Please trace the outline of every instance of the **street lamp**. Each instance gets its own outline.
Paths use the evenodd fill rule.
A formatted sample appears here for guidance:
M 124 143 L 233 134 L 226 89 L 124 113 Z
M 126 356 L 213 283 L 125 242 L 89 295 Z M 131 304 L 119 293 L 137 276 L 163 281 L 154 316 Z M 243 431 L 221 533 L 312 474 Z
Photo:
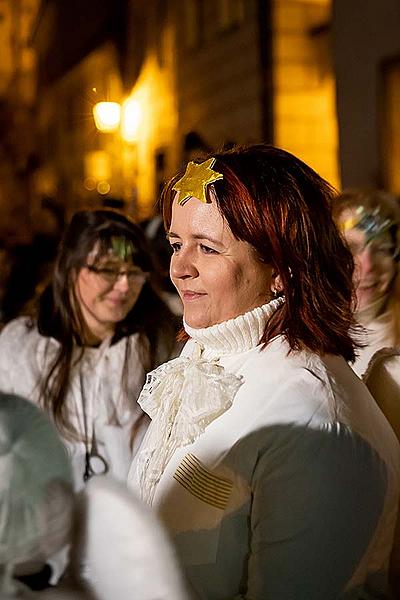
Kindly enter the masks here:
M 115 102 L 99 102 L 93 106 L 93 114 L 96 127 L 100 132 L 113 132 L 117 130 L 120 124 L 121 118 L 121 107 L 119 103 Z
M 116 132 L 120 127 L 120 133 L 123 140 L 129 143 L 137 141 L 138 129 L 142 115 L 139 101 L 131 97 L 123 102 L 122 106 L 116 102 L 100 102 L 94 105 L 93 110 L 94 121 L 97 129 L 102 132 Z

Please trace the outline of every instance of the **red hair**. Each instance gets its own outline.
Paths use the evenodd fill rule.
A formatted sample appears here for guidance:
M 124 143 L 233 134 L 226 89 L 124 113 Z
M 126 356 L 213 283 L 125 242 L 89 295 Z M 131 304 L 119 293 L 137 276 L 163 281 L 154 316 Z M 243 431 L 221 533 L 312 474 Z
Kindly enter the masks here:
M 283 333 L 292 350 L 307 348 L 320 355 L 330 353 L 343 356 L 348 360 L 354 360 L 355 343 L 350 334 L 354 326 L 353 313 L 354 294 L 352 276 L 354 265 L 351 253 L 343 242 L 332 218 L 331 204 L 336 192 L 329 184 L 307 165 L 290 153 L 272 146 L 260 144 L 212 154 L 216 160 L 214 170 L 223 174 L 223 179 L 214 183 L 217 205 L 235 237 L 248 243 L 253 247 L 259 260 L 271 265 L 281 279 L 286 301 L 267 323 L 261 342 L 266 344 L 278 333 Z M 160 200 L 166 228 L 170 226 L 173 201 L 175 197 L 172 187 L 182 174 L 178 174 L 166 187 Z

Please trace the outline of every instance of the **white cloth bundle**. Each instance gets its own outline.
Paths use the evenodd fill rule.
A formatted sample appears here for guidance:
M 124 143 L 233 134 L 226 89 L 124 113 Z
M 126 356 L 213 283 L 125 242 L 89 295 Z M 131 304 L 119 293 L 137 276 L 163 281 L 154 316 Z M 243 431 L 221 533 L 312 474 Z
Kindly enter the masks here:
M 142 600 L 188 600 L 189 595 L 185 587 L 172 545 L 154 513 L 121 483 L 104 476 L 92 479 L 81 494 L 80 514 L 82 521 L 79 527 L 81 538 L 78 544 L 80 548 L 80 556 L 75 556 L 75 560 L 80 560 L 86 567 L 90 591 L 96 600 L 131 600 L 136 598 Z
M 0 597 L 4 598 L 20 585 L 12 580 L 12 574 L 15 567 L 31 563 L 38 564 L 44 563 L 48 557 L 63 547 L 69 538 L 72 524 L 73 498 L 72 476 L 68 456 L 54 428 L 45 415 L 31 403 L 19 397 L 0 393 Z

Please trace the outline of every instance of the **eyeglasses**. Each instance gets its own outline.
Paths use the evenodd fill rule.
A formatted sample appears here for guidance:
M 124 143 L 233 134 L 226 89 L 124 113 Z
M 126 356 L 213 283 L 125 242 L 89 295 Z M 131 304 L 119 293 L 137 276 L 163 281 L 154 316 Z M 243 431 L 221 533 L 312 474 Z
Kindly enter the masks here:
M 366 243 L 361 243 L 349 242 L 349 247 L 354 257 L 362 254 L 367 247 L 370 252 L 375 255 L 379 255 L 385 257 L 396 258 L 396 250 L 393 243 L 383 241 L 373 240 Z
M 115 269 L 108 267 L 97 267 L 93 265 L 84 265 L 88 270 L 94 273 L 98 276 L 104 281 L 110 284 L 115 284 L 117 280 L 121 277 L 126 276 L 129 285 L 142 285 L 146 280 L 149 274 L 137 269 L 127 270 L 123 270 Z

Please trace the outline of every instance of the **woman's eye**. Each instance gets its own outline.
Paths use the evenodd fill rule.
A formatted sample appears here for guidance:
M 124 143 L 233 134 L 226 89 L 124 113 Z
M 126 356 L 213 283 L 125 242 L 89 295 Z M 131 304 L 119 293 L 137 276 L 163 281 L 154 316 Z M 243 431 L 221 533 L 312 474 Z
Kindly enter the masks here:
M 203 253 L 208 254 L 213 254 L 217 253 L 214 249 L 205 245 L 201 244 L 201 246 L 200 246 Z
M 176 253 L 181 247 L 181 243 L 177 242 L 175 242 L 170 244 L 174 253 Z
M 391 246 L 385 245 L 378 245 L 372 249 L 377 253 L 378 253 L 389 256 L 393 254 L 393 249 Z
M 99 274 L 107 276 L 112 276 L 110 277 L 117 275 L 117 277 L 119 272 L 120 271 L 109 268 L 100 268 L 98 271 Z

